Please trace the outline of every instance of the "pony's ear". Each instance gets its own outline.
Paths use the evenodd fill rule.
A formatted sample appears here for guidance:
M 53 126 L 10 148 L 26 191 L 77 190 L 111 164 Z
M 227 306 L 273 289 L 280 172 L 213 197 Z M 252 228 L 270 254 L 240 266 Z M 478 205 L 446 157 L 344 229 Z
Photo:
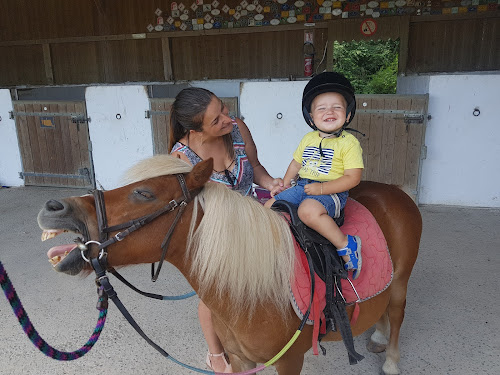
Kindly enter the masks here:
M 190 173 L 186 177 L 186 182 L 189 189 L 193 190 L 201 187 L 209 180 L 213 170 L 213 159 L 209 158 L 200 162 L 195 165 Z

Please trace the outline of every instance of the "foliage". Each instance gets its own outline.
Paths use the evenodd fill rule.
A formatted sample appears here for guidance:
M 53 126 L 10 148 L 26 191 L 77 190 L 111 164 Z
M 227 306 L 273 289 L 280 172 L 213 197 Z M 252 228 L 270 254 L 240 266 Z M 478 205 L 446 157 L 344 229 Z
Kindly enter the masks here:
M 357 94 L 388 94 L 396 92 L 399 44 L 399 40 L 388 40 L 384 41 L 355 41 L 342 43 L 334 42 L 334 70 L 344 74 L 351 82 Z

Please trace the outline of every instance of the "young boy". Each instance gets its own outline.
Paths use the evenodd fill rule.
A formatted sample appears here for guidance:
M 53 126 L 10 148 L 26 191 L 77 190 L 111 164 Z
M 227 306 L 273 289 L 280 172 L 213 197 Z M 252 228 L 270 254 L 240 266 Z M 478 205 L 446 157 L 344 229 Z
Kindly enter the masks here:
M 298 214 L 302 222 L 329 240 L 337 249 L 338 254 L 344 259 L 346 270 L 353 270 L 353 280 L 358 278 L 362 265 L 361 242 L 358 236 L 345 235 L 332 219 L 339 216 L 340 210 L 344 208 L 348 195 L 348 190 L 359 184 L 363 169 L 362 150 L 358 140 L 351 134 L 344 130 L 354 116 L 356 103 L 353 86 L 343 75 L 333 72 L 325 72 L 314 77 L 305 87 L 302 102 L 304 119 L 313 130 L 304 136 L 295 152 L 284 177 L 284 187 L 277 186 L 270 191 L 272 198 L 266 203 L 266 207 L 271 207 L 275 200 L 284 200 L 298 205 Z M 290 187 L 291 181 L 298 173 L 299 177 L 296 186 Z

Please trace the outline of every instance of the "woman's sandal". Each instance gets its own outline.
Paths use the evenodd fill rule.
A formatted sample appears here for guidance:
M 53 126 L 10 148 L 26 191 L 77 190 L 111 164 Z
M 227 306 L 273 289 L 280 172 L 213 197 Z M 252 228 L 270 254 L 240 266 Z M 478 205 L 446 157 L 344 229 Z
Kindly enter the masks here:
M 217 354 L 212 354 L 208 351 L 206 358 L 206 362 L 207 366 L 215 372 L 220 373 L 233 373 L 232 368 L 232 366 L 227 362 L 225 353 L 224 352 Z M 225 367 L 224 371 L 220 372 L 221 371 L 215 371 L 212 365 L 211 357 L 222 357 L 223 361 L 224 361 Z

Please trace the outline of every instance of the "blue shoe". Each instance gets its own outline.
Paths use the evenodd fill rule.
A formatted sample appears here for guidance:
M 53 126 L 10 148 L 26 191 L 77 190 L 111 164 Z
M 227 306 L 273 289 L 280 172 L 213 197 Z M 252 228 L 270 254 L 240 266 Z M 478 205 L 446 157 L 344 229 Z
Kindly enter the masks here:
M 358 278 L 361 270 L 362 265 L 361 246 L 361 241 L 360 237 L 356 236 L 347 235 L 348 239 L 348 243 L 346 247 L 337 250 L 338 255 L 342 256 L 349 255 L 350 259 L 349 261 L 345 263 L 344 268 L 347 270 L 353 270 L 353 278 L 354 280 Z

